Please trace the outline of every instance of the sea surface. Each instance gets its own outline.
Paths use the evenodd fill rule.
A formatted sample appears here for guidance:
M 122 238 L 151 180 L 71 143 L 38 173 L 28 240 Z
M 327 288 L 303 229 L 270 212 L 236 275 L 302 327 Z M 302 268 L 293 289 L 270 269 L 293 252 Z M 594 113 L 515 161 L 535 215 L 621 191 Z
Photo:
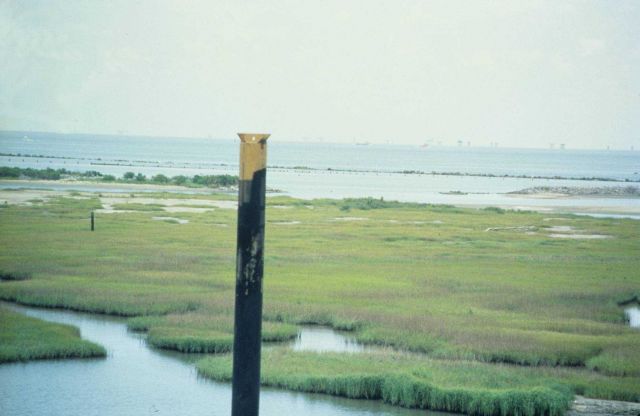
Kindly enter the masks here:
M 283 142 L 275 136 L 268 141 L 268 188 L 299 198 L 381 197 L 390 200 L 480 206 L 494 205 L 520 209 L 549 207 L 556 210 L 574 212 L 596 209 L 600 212 L 639 214 L 640 198 L 577 197 L 551 200 L 511 195 L 507 193 L 538 186 L 594 187 L 640 185 L 640 151 L 524 149 L 477 147 L 425 147 L 405 145 L 372 145 Z M 74 171 L 94 170 L 119 176 L 128 171 L 139 172 L 148 176 L 162 173 L 168 176 L 179 175 L 238 174 L 239 142 L 237 138 L 217 139 L 19 132 L 0 131 L 0 166 L 65 168 Z

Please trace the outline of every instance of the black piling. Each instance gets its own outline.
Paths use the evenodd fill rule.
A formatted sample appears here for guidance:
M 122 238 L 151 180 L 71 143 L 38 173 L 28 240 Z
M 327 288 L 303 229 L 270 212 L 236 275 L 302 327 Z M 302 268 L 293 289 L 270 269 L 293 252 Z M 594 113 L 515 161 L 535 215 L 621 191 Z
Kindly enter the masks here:
M 266 170 L 266 142 L 269 134 L 239 134 L 241 140 L 240 151 L 240 173 L 238 207 L 237 250 L 236 288 L 233 357 L 232 404 L 232 416 L 257 416 L 259 412 L 260 366 L 262 307 L 263 296 L 262 291 L 265 214 Z

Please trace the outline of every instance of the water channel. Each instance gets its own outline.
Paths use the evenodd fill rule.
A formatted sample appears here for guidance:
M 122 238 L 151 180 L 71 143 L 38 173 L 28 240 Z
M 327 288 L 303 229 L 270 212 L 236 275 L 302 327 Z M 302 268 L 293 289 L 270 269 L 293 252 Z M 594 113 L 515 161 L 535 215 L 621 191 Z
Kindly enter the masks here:
M 630 326 L 636 328 L 640 328 L 640 307 L 638 306 L 632 306 L 625 309 L 625 315 L 627 316 L 628 320 Z
M 203 355 L 174 353 L 150 348 L 145 344 L 144 335 L 128 332 L 124 319 L 76 312 L 28 307 L 1 302 L 0 307 L 5 307 L 32 317 L 77 326 L 83 338 L 101 344 L 108 350 L 107 359 L 82 359 L 37 361 L 0 365 L 0 415 L 9 416 L 47 415 L 52 416 L 75 415 L 92 416 L 165 415 L 214 416 L 230 414 L 231 392 L 230 384 L 211 381 L 198 376 L 192 363 Z M 346 399 L 325 395 L 290 392 L 276 389 L 263 388 L 261 392 L 260 412 L 261 416 L 278 416 L 286 414 L 329 416 L 357 416 L 374 415 L 415 416 L 419 415 L 444 416 L 451 413 L 431 412 L 398 408 L 376 401 Z M 365 348 L 348 337 L 325 328 L 303 327 L 297 339 L 288 345 L 295 350 L 338 351 L 361 352 Z

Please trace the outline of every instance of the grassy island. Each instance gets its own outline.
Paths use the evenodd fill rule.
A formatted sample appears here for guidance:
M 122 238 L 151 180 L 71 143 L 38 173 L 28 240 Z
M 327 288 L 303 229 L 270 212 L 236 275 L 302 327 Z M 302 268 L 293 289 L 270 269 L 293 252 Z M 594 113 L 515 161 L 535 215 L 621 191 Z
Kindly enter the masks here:
M 103 357 L 107 355 L 105 349 L 99 345 L 81 339 L 79 330 L 73 326 L 48 322 L 10 311 L 5 308 L 0 307 L 0 363 L 44 359 Z

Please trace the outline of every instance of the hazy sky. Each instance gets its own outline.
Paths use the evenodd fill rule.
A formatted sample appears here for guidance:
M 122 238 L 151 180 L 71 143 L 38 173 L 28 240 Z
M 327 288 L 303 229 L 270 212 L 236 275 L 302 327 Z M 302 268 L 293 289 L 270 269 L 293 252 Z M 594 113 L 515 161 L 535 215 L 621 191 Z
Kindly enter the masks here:
M 238 131 L 266 131 L 283 140 L 322 138 L 327 141 L 422 143 L 431 140 L 452 144 L 459 140 L 482 146 L 495 141 L 506 147 L 548 147 L 550 143 L 566 143 L 567 147 L 640 147 L 640 1 L 376 1 L 372 0 L 274 1 L 70 1 L 0 0 L 0 129 L 110 133 L 124 131 L 130 134 L 231 137 Z

